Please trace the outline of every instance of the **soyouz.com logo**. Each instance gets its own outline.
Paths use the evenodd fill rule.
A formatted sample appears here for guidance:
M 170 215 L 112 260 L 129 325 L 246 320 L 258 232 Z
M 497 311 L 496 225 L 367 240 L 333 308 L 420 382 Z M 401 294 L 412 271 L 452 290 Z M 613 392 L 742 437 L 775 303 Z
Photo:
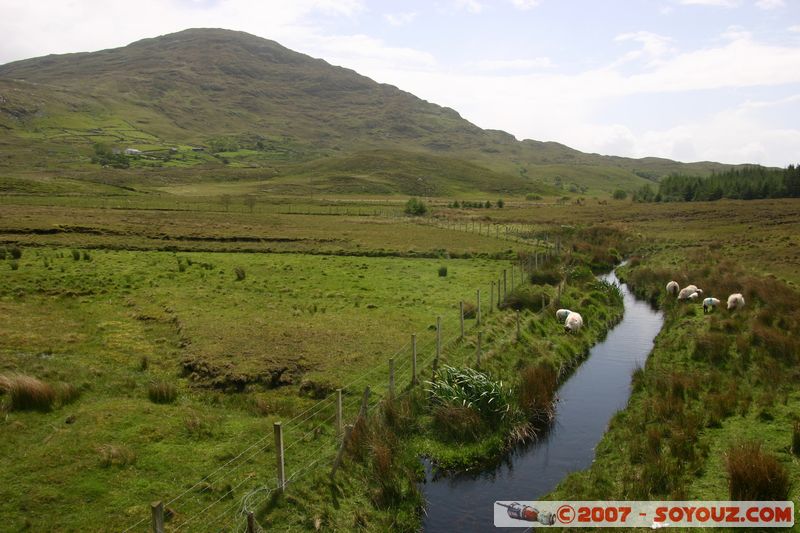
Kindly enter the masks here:
M 784 528 L 794 526 L 794 503 L 790 501 L 535 501 L 496 501 L 494 507 L 494 526 L 500 527 L 645 527 L 656 529 L 663 527 L 735 527 Z

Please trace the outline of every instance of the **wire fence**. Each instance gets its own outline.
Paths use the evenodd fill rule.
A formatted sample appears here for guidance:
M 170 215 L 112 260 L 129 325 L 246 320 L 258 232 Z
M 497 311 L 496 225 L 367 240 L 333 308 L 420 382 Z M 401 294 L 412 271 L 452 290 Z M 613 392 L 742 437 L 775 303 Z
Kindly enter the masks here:
M 357 394 L 350 394 L 369 386 L 374 392 L 367 403 L 368 409 L 374 409 L 388 397 L 401 398 L 412 391 L 414 382 L 423 383 L 422 374 L 433 371 L 445 352 L 456 346 L 466 335 L 461 333 L 463 319 L 460 315 L 437 321 L 438 326 L 431 336 L 413 346 L 411 339 L 392 354 L 304 410 L 281 424 L 280 451 L 270 440 L 271 435 L 267 434 L 257 439 L 223 464 L 177 495 L 166 501 L 165 508 L 186 502 L 187 496 L 207 486 L 236 478 L 237 483 L 224 485 L 220 496 L 189 516 L 178 518 L 170 530 L 182 531 L 202 522 L 206 528 L 239 520 L 233 527 L 237 530 L 245 523 L 248 513 L 254 512 L 277 490 L 285 491 L 288 485 L 296 482 L 322 462 L 332 460 L 341 442 L 338 426 L 334 432 L 329 431 L 335 418 L 337 423 L 351 418 L 360 410 L 363 399 Z M 259 484 L 255 473 L 242 473 L 244 467 L 251 465 L 251 461 L 272 448 L 281 461 L 287 452 L 294 450 L 301 444 L 309 444 L 315 441 L 320 442 L 309 454 L 307 449 L 303 456 L 313 458 L 298 466 L 281 482 L 278 475 L 267 484 Z M 493 280 L 492 297 L 484 312 L 478 305 L 478 313 L 470 331 L 479 330 L 487 315 L 495 311 L 494 284 Z M 497 287 L 497 303 L 507 290 L 506 284 L 501 285 L 498 276 Z M 123 531 L 132 531 L 149 521 L 147 516 Z M 238 500 L 232 496 L 243 487 L 248 491 Z M 466 354 L 459 363 L 466 366 L 471 355 Z M 441 337 L 443 332 L 457 332 L 445 338 Z M 520 262 L 520 276 L 527 266 Z M 338 404 L 341 396 L 341 411 Z M 203 522 L 207 515 L 212 517 Z M 512 288 L 514 275 L 512 268 Z

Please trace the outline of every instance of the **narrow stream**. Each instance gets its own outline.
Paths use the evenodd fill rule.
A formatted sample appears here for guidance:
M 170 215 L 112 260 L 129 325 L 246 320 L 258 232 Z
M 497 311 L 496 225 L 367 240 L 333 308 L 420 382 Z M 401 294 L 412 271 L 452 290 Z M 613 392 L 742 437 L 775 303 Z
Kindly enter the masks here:
M 498 500 L 535 500 L 549 493 L 568 473 L 588 468 L 594 459 L 594 450 L 614 413 L 625 407 L 630 394 L 631 373 L 637 365 L 643 366 L 653 346 L 653 341 L 663 324 L 662 314 L 632 295 L 624 284 L 620 286 L 624 296 L 624 319 L 608 333 L 606 339 L 593 347 L 588 358 L 559 389 L 555 422 L 548 432 L 536 442 L 512 451 L 503 463 L 487 471 L 436 478 L 429 469 L 423 491 L 427 503 L 424 530 L 431 533 L 456 531 L 460 533 L 493 531 L 494 502 Z M 611 283 L 620 283 L 614 272 L 598 277 Z

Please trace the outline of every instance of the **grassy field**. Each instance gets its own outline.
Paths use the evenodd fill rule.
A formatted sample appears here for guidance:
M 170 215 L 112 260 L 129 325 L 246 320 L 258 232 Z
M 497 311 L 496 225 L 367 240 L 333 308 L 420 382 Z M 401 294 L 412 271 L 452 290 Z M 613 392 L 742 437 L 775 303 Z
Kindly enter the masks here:
M 6 197 L 0 205 L 0 271 L 0 376 L 32 375 L 53 388 L 32 406 L 15 405 L 11 392 L 2 393 L 0 509 L 11 529 L 118 531 L 149 517 L 148 502 L 162 498 L 170 510 L 170 530 L 220 531 L 243 519 L 237 516 L 245 497 L 264 525 L 292 530 L 415 530 L 420 510 L 417 455 L 433 456 L 443 467 L 465 467 L 498 456 L 521 425 L 486 426 L 476 433 L 443 426 L 421 390 L 403 393 L 411 375 L 410 334 L 417 333 L 420 369 L 429 379 L 435 348 L 436 316 L 443 317 L 441 365 L 474 362 L 477 331 L 474 318 L 467 319 L 467 339 L 458 340 L 458 301 L 476 304 L 476 289 L 483 291 L 483 372 L 521 394 L 520 369 L 567 368 L 620 317 L 614 302 L 592 283 L 587 267 L 606 269 L 614 257 L 634 253 L 639 257 L 625 275 L 640 294 L 662 303 L 663 276 L 694 281 L 720 294 L 744 279 L 748 308 L 730 319 L 723 312 L 710 317 L 663 300 L 668 320 L 646 369 L 635 377 L 631 405 L 615 418 L 592 470 L 567 478 L 556 495 L 646 496 L 635 491 L 650 486 L 649 496 L 726 497 L 724 454 L 741 433 L 757 439 L 788 468 L 796 499 L 799 467 L 791 448 L 792 425 L 798 408 L 794 311 L 799 215 L 796 201 L 720 202 L 712 204 L 637 205 L 626 202 L 548 205 L 513 200 L 502 209 L 451 209 L 439 198 L 425 224 L 384 215 L 386 208 L 399 209 L 396 197 L 378 197 L 332 206 L 265 196 L 254 211 L 198 201 L 195 210 L 161 210 L 162 192 L 122 209 L 102 205 L 103 199 L 86 194 L 84 207 L 44 194 Z M 548 310 L 523 310 L 518 340 L 514 311 L 487 310 L 491 286 L 519 253 L 538 249 L 487 229 L 507 226 L 549 235 L 546 246 L 560 245 L 562 258 L 551 266 L 569 281 L 561 297 L 564 305 L 584 306 L 592 320 L 580 336 L 566 336 Z M 326 477 L 336 449 L 334 389 L 343 387 L 346 420 L 354 420 L 366 384 L 373 386 L 370 425 L 360 450 L 350 450 L 334 485 Z M 273 422 L 283 421 L 289 489 L 282 497 L 275 494 Z M 659 422 L 641 418 L 654 402 L 679 402 L 663 379 L 682 382 L 681 405 Z M 388 357 L 395 357 L 397 402 L 380 404 L 388 386 Z M 649 458 L 648 427 L 660 426 L 658 446 L 667 459 Z M 535 302 L 556 298 L 554 286 L 533 286 Z M 709 360 L 705 348 L 725 345 L 730 361 Z M 658 466 L 671 474 L 661 485 L 646 477 Z M 674 429 L 699 413 L 705 417 L 680 431 Z M 737 383 L 733 400 L 721 394 Z

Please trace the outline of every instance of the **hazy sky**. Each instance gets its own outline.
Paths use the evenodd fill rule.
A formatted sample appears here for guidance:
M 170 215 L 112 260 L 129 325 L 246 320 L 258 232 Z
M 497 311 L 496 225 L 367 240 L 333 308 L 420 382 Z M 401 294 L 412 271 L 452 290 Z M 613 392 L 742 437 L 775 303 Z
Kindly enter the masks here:
M 650 155 L 689 161 L 756 162 L 780 166 L 800 162 L 800 0 L 449 0 L 427 1 L 312 0 L 136 0 L 0 0 L 0 63 L 52 53 L 99 50 L 191 27 L 218 27 L 240 30 L 275 40 L 288 47 L 397 86 L 427 100 L 456 109 L 465 118 L 482 127 L 506 130 L 520 139 L 554 140 L 588 152 L 639 157 Z

